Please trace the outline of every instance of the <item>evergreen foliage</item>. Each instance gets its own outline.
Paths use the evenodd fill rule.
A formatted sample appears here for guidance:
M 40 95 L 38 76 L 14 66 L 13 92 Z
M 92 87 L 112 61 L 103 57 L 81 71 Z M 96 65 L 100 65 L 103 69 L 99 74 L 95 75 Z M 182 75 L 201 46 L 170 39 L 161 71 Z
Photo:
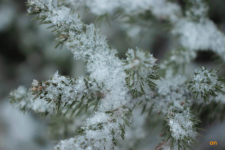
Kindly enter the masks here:
M 35 15 L 33 20 L 39 20 L 40 24 L 49 24 L 49 27 L 55 35 L 56 48 L 65 44 L 70 51 L 74 54 L 74 59 L 81 59 L 87 62 L 86 69 L 89 75 L 85 77 L 74 78 L 61 75 L 57 72 L 48 80 L 43 81 L 33 80 L 30 90 L 22 86 L 10 93 L 10 102 L 15 105 L 19 109 L 24 111 L 31 110 L 43 116 L 48 116 L 52 122 L 52 129 L 62 125 L 64 120 L 72 122 L 86 113 L 88 117 L 84 123 L 71 138 L 62 140 L 55 146 L 55 150 L 98 150 L 119 149 L 117 141 L 126 139 L 130 132 L 129 127 L 132 127 L 133 121 L 139 117 L 146 117 L 146 114 L 151 115 L 161 114 L 164 118 L 164 124 L 162 121 L 162 142 L 155 149 L 179 149 L 189 149 L 191 145 L 196 144 L 195 139 L 198 134 L 199 117 L 202 112 L 206 111 L 210 107 L 209 103 L 215 103 L 215 105 L 224 104 L 224 86 L 221 77 L 218 77 L 217 71 L 213 70 L 209 71 L 203 67 L 195 71 L 191 79 L 184 75 L 185 70 L 184 66 L 189 64 L 196 56 L 196 52 L 202 49 L 206 50 L 210 49 L 219 54 L 224 60 L 225 48 L 225 36 L 218 30 L 213 22 L 207 18 L 207 13 L 208 7 L 205 1 L 199 0 L 185 1 L 185 7 L 179 6 L 176 1 L 158 0 L 129 0 L 125 1 L 117 0 L 110 1 L 104 0 L 87 0 L 83 1 L 59 0 L 27 0 L 28 15 Z M 134 21 L 139 20 L 145 22 L 153 20 L 165 20 L 165 24 L 170 24 L 172 34 L 177 36 L 180 43 L 179 47 L 171 51 L 163 62 L 157 66 L 156 63 L 157 59 L 150 53 L 139 48 L 133 49 L 129 49 L 126 54 L 127 58 L 123 61 L 116 56 L 117 51 L 109 46 L 105 36 L 101 35 L 99 30 L 92 24 L 85 24 L 82 20 L 79 14 L 73 11 L 81 7 L 88 7 L 92 13 L 99 17 L 104 16 L 110 18 L 120 14 L 127 24 L 128 23 L 126 19 Z M 133 114 L 139 106 L 143 115 L 131 119 Z M 200 109 L 198 109 L 196 103 L 200 104 Z M 142 138 L 137 138 L 136 142 Z M 59 122 L 55 121 L 58 117 Z M 144 125 L 143 121 L 139 124 Z M 224 111 L 224 107 L 220 109 Z

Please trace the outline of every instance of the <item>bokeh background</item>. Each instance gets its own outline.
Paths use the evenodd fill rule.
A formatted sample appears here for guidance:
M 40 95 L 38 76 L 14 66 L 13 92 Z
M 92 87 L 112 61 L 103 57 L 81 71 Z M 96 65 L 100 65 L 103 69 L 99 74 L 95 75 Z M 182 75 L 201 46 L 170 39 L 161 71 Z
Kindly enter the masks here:
M 21 85 L 29 87 L 33 79 L 43 80 L 48 79 L 58 70 L 60 74 L 67 75 L 74 77 L 77 76 L 85 75 L 85 63 L 78 60 L 74 60 L 71 52 L 64 47 L 57 49 L 54 48 L 54 36 L 47 30 L 45 25 L 40 25 L 35 21 L 31 21 L 32 16 L 26 16 L 25 0 L 0 0 L 0 150 L 51 150 L 58 141 L 48 132 L 48 123 L 45 119 L 41 118 L 30 112 L 24 114 L 15 109 L 9 103 L 8 96 L 11 91 Z M 159 64 L 167 52 L 173 48 L 177 41 L 169 33 L 162 29 L 161 23 L 153 24 L 148 29 L 138 27 L 134 24 L 130 26 L 118 24 L 120 23 L 111 21 L 111 26 L 105 21 L 98 23 L 102 33 L 107 35 L 110 45 L 117 49 L 120 59 L 125 58 L 125 54 L 128 48 L 135 48 L 136 46 L 151 51 L 158 60 Z M 208 132 L 201 132 L 205 137 L 199 139 L 200 147 L 195 149 L 206 150 L 225 150 L 225 124 L 216 120 L 212 125 L 204 124 L 204 128 Z M 210 19 L 214 21 L 220 30 L 225 33 L 225 0 L 212 0 L 210 7 Z M 213 52 L 207 51 L 199 51 L 197 57 L 188 69 L 191 70 L 197 66 L 209 66 L 214 67 L 213 59 L 217 56 Z M 153 127 L 152 133 L 154 138 L 151 139 L 152 147 L 149 147 L 149 150 L 153 149 L 158 143 L 157 135 L 158 127 Z M 96 16 L 84 14 L 84 21 L 87 23 L 94 22 Z M 217 141 L 219 144 L 215 147 L 209 145 L 209 141 Z

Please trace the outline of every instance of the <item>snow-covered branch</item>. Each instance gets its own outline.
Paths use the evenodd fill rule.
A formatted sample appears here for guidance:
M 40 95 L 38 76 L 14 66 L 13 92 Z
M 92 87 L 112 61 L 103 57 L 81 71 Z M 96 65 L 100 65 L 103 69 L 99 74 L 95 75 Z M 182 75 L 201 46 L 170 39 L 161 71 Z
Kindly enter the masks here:
M 147 112 L 151 116 L 151 112 L 164 115 L 165 121 L 163 135 L 168 138 L 156 148 L 166 146 L 170 143 L 171 149 L 175 146 L 179 149 L 188 147 L 188 145 L 194 143 L 194 139 L 198 134 L 196 130 L 197 121 L 191 113 L 192 105 L 197 102 L 201 102 L 203 107 L 208 104 L 202 101 L 207 99 L 210 95 L 216 97 L 209 100 L 211 102 L 217 99 L 217 102 L 222 100 L 218 95 L 224 94 L 221 78 L 217 76 L 217 72 L 213 70 L 209 71 L 204 68 L 196 70 L 191 80 L 183 75 L 179 75 L 176 69 L 189 63 L 196 57 L 196 50 L 209 48 L 215 51 L 219 54 L 223 54 L 225 51 L 224 41 L 225 37 L 216 27 L 213 22 L 206 18 L 208 8 L 202 0 L 192 0 L 184 12 L 180 6 L 174 2 L 165 0 L 129 0 L 125 1 L 117 0 L 112 1 L 104 0 L 90 0 L 80 1 L 62 0 L 58 1 L 54 0 L 28 0 L 27 4 L 29 15 L 36 15 L 33 20 L 39 20 L 41 24 L 50 24 L 49 28 L 55 33 L 56 48 L 65 44 L 69 50 L 73 53 L 75 59 L 81 59 L 87 62 L 86 69 L 88 77 L 71 78 L 61 75 L 57 72 L 48 80 L 43 81 L 33 80 L 31 87 L 29 90 L 22 86 L 10 93 L 11 102 L 22 110 L 32 110 L 37 113 L 51 114 L 50 117 L 55 117 L 60 114 L 71 115 L 69 119 L 75 114 L 79 115 L 83 110 L 88 111 L 90 107 L 95 108 L 90 116 L 72 138 L 60 141 L 55 147 L 55 150 L 93 150 L 114 149 L 117 144 L 118 139 L 126 137 L 125 131 L 130 125 L 133 111 L 137 105 L 141 105 L 142 109 L 142 114 Z M 99 30 L 92 24 L 85 24 L 82 20 L 79 14 L 74 13 L 70 7 L 72 2 L 79 3 L 76 7 L 83 6 L 88 6 L 93 14 L 100 15 L 109 14 L 111 15 L 122 9 L 124 14 L 130 14 L 135 15 L 151 11 L 152 15 L 159 19 L 169 20 L 172 25 L 172 34 L 179 36 L 181 46 L 177 49 L 172 50 L 167 59 L 159 66 L 162 68 L 157 67 L 155 58 L 150 53 L 139 48 L 128 50 L 126 60 L 121 60 L 116 56 L 117 51 L 109 46 L 105 36 L 101 35 Z M 141 127 L 145 122 L 144 118 L 140 123 Z M 160 75 L 160 71 L 165 73 Z

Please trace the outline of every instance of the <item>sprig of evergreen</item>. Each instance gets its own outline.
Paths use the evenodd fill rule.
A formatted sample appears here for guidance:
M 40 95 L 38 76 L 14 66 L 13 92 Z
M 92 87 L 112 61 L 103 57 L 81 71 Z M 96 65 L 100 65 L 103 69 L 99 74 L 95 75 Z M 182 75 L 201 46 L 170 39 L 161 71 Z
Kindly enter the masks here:
M 177 75 L 175 68 L 182 67 L 190 62 L 196 55 L 196 50 L 201 49 L 211 48 L 221 54 L 224 52 L 217 49 L 219 44 L 202 42 L 198 37 L 198 30 L 203 26 L 204 30 L 209 29 L 215 32 L 220 42 L 223 43 L 223 35 L 216 28 L 213 23 L 206 18 L 207 7 L 200 1 L 193 0 L 186 4 L 190 8 L 185 8 L 185 15 L 181 16 L 180 7 L 176 4 L 165 0 L 161 0 L 155 6 L 153 1 L 140 1 L 147 3 L 144 5 L 140 4 L 138 8 L 125 8 L 126 1 L 111 1 L 115 6 L 109 9 L 95 7 L 90 10 L 100 16 L 107 14 L 120 13 L 128 14 L 133 11 L 136 16 L 141 16 L 141 19 L 148 20 L 157 18 L 169 20 L 172 25 L 172 33 L 180 36 L 182 48 L 171 51 L 166 61 L 161 65 L 161 69 L 167 73 L 160 77 L 158 73 L 158 68 L 155 63 L 156 61 L 152 54 L 139 48 L 127 50 L 127 60 L 120 60 L 116 55 L 117 52 L 108 45 L 106 39 L 93 24 L 88 25 L 82 22 L 80 15 L 73 12 L 72 9 L 64 6 L 67 1 L 62 1 L 56 4 L 55 0 L 28 0 L 27 5 L 29 15 L 35 15 L 34 20 L 39 20 L 41 24 L 50 24 L 50 28 L 55 35 L 56 47 L 66 45 L 71 50 L 74 55 L 75 59 L 81 59 L 88 62 L 86 67 L 89 77 L 72 78 L 60 75 L 56 72 L 50 80 L 42 81 L 34 80 L 29 91 L 22 86 L 10 94 L 11 102 L 23 111 L 30 110 L 46 115 L 51 114 L 50 118 L 53 122 L 53 129 L 65 124 L 54 122 L 55 118 L 60 117 L 63 121 L 71 119 L 74 115 L 81 116 L 82 112 L 88 112 L 90 107 L 94 108 L 94 112 L 76 132 L 73 138 L 61 141 L 55 147 L 56 150 L 75 149 L 81 150 L 85 149 L 89 150 L 114 149 L 119 138 L 125 139 L 126 128 L 130 126 L 132 112 L 138 104 L 142 106 L 142 115 L 146 112 L 150 115 L 153 112 L 163 115 L 165 119 L 165 128 L 162 135 L 166 137 L 166 142 L 161 143 L 156 149 L 170 145 L 170 150 L 176 146 L 178 150 L 188 148 L 191 143 L 195 143 L 194 138 L 198 135 L 197 131 L 197 121 L 189 109 L 197 102 L 202 102 L 202 98 L 207 102 L 215 101 L 219 94 L 224 94 L 223 89 L 224 86 L 214 70 L 209 71 L 204 68 L 196 70 L 190 82 L 183 76 Z M 201 38 L 211 39 L 215 35 L 207 34 Z M 97 1 L 87 1 L 87 6 L 93 6 Z M 208 110 L 206 102 L 204 104 L 201 111 Z M 214 96 L 216 99 L 208 99 L 208 96 Z M 199 3 L 198 7 L 191 4 Z M 163 5 L 166 10 L 161 10 Z M 192 35 L 189 33 L 190 26 Z M 198 13 L 201 9 L 202 7 L 202 12 Z M 205 35 L 205 32 L 199 33 Z

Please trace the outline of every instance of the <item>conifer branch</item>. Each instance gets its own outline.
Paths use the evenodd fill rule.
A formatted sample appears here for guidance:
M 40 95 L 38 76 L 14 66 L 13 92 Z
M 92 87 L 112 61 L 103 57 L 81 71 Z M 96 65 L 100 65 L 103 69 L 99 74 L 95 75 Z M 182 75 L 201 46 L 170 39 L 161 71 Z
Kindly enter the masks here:
M 208 9 L 203 1 L 199 0 L 193 0 L 186 4 L 185 8 L 181 8 L 173 1 L 160 0 L 155 4 L 153 0 L 145 1 L 138 6 L 126 8 L 128 2 L 119 0 L 111 1 L 114 5 L 109 9 L 106 7 L 94 7 L 97 1 L 85 1 L 84 5 L 90 7 L 91 12 L 101 16 L 120 12 L 126 15 L 133 11 L 135 17 L 141 14 L 141 18 L 147 20 L 158 18 L 165 20 L 169 20 L 172 25 L 172 34 L 179 35 L 180 43 L 182 48 L 171 51 L 166 61 L 160 65 L 160 69 L 165 72 L 162 76 L 159 75 L 156 60 L 149 52 L 138 48 L 128 50 L 126 60 L 121 60 L 116 56 L 117 51 L 111 48 L 108 44 L 105 36 L 101 35 L 99 30 L 92 24 L 88 25 L 83 22 L 78 14 L 74 13 L 71 7 L 64 7 L 72 1 L 62 0 L 56 4 L 57 0 L 28 0 L 27 5 L 29 15 L 35 15 L 34 20 L 39 20 L 41 24 L 49 24 L 49 27 L 55 35 L 56 48 L 65 44 L 74 55 L 74 59 L 81 59 L 87 62 L 86 69 L 89 75 L 88 77 L 73 78 L 60 75 L 56 72 L 50 80 L 42 81 L 34 80 L 29 91 L 23 86 L 10 93 L 11 102 L 23 111 L 32 110 L 37 113 L 45 115 L 50 114 L 52 120 L 58 115 L 64 119 L 69 120 L 75 115 L 81 116 L 82 112 L 86 112 L 93 108 L 94 112 L 76 132 L 73 138 L 61 141 L 55 146 L 55 150 L 71 150 L 75 149 L 82 150 L 93 150 L 114 149 L 120 138 L 124 139 L 126 135 L 126 128 L 130 126 L 131 118 L 133 109 L 138 105 L 142 105 L 142 114 L 147 116 L 145 113 L 149 115 L 153 112 L 157 113 L 165 118 L 165 127 L 162 134 L 166 139 L 155 148 L 158 149 L 170 146 L 170 150 L 175 147 L 179 150 L 188 148 L 190 144 L 196 143 L 194 139 L 198 135 L 196 126 L 198 122 L 191 113 L 196 108 L 192 106 L 196 103 L 202 103 L 200 114 L 208 109 L 208 103 L 220 102 L 224 104 L 222 98 L 225 94 L 222 82 L 222 78 L 217 76 L 217 72 L 213 70 L 208 71 L 204 67 L 196 70 L 190 82 L 186 77 L 179 75 L 175 68 L 183 67 L 196 57 L 196 51 L 200 49 L 211 49 L 219 54 L 224 54 L 225 50 L 225 37 L 206 16 Z M 161 10 L 163 6 L 166 10 Z M 108 1 L 102 1 L 103 4 Z

